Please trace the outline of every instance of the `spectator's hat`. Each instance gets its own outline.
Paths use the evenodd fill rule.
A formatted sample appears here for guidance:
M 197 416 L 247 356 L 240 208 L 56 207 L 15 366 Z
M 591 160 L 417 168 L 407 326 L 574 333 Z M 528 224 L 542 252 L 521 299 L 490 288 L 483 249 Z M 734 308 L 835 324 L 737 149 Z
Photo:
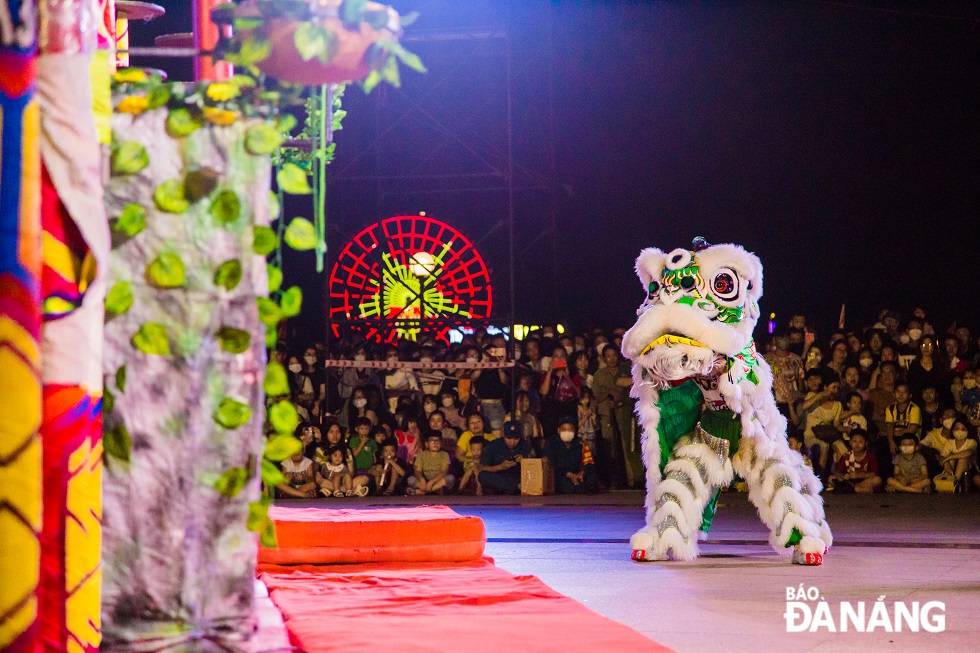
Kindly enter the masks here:
M 521 439 L 523 435 L 522 431 L 523 431 L 521 423 L 516 421 L 506 421 L 503 426 L 503 432 L 504 438 L 511 439 Z

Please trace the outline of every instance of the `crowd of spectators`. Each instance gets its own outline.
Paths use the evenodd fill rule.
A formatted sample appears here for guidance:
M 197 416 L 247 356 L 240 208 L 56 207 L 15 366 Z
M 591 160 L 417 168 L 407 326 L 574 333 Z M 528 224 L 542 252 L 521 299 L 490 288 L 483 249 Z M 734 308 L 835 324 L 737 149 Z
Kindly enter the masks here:
M 980 347 L 968 328 L 954 324 L 938 331 L 919 308 L 905 321 L 892 310 L 882 311 L 877 322 L 868 328 L 833 331 L 825 341 L 807 328 L 805 315 L 795 315 L 786 329 L 778 329 L 767 344 L 766 358 L 774 372 L 774 388 L 777 404 L 788 420 L 790 440 L 824 481 L 828 492 L 895 492 L 968 491 L 971 485 L 980 488 L 980 474 L 977 467 L 977 427 L 980 423 Z
M 519 493 L 523 458 L 546 457 L 554 471 L 556 492 L 575 493 L 643 487 L 639 429 L 634 416 L 629 363 L 619 354 L 624 328 L 567 334 L 545 326 L 514 344 L 481 328 L 454 345 L 434 340 L 378 345 L 352 339 L 332 343 L 329 353 L 321 343 L 292 354 L 280 347 L 272 355 L 287 368 L 292 398 L 303 420 L 296 431 L 305 448 L 281 466 L 287 482 L 277 488 L 281 497 L 364 496 L 368 494 Z M 867 328 L 834 331 L 820 340 L 801 314 L 760 341 L 773 372 L 777 406 L 788 420 L 788 439 L 834 492 L 917 492 L 967 490 L 971 484 L 978 486 L 976 427 L 980 424 L 980 352 L 977 340 L 961 325 L 938 332 L 920 308 L 904 323 L 894 311 L 883 311 L 878 322 Z

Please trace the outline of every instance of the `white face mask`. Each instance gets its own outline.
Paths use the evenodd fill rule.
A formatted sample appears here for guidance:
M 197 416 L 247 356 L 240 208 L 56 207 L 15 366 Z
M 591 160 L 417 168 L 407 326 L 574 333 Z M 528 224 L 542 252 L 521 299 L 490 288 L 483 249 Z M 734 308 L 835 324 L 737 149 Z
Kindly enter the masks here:
M 859 362 L 860 366 L 865 369 L 871 367 L 873 363 L 873 359 L 869 358 L 861 358 Z
M 302 366 L 298 363 L 296 363 L 289 366 L 289 370 L 294 373 L 298 373 L 302 371 Z
M 950 430 L 952 427 L 954 422 L 954 418 L 947 418 L 942 420 L 943 427 L 947 430 Z
M 606 347 L 608 343 L 601 343 L 595 347 L 598 354 L 600 355 L 602 354 L 602 350 Z
M 478 362 L 478 358 L 476 357 L 467 357 L 466 360 L 467 363 L 474 363 Z
M 903 344 L 907 344 L 910 340 L 910 336 L 908 333 L 904 333 L 899 336 L 899 341 Z
M 914 453 L 915 449 L 915 447 L 906 445 L 907 446 L 902 446 L 900 447 L 901 453 L 908 455 Z
M 520 360 L 522 355 L 522 353 L 520 349 L 515 349 L 514 354 L 514 359 L 516 360 Z
M 388 357 L 387 360 L 390 363 L 396 363 L 400 360 L 396 357 Z
M 570 345 L 565 345 L 564 348 L 567 354 L 570 355 L 573 353 L 573 347 Z
M 572 441 L 575 436 L 575 432 L 571 430 L 563 430 L 558 433 L 560 438 L 563 442 L 568 443 Z
M 953 431 L 953 435 L 954 439 L 958 441 L 962 441 L 966 439 L 967 435 L 967 431 L 963 429 L 958 429 Z
M 366 360 L 366 356 L 363 354 L 356 354 L 354 358 L 355 361 L 362 362 Z
M 425 364 L 427 364 L 432 363 L 432 359 L 428 357 L 424 357 L 420 359 L 420 363 Z
M 317 359 L 313 356 L 305 356 L 304 359 L 307 364 L 311 366 L 315 364 L 316 360 Z
M 911 340 L 919 340 L 922 336 L 923 332 L 919 329 L 911 329 L 907 332 Z
M 358 408 L 362 408 L 366 406 L 368 401 L 364 398 L 358 398 L 353 400 L 353 405 Z
M 445 407 L 451 407 L 455 404 L 453 398 L 449 397 L 444 397 L 441 401 L 442 405 Z
M 424 410 L 426 414 L 427 415 L 428 415 L 434 411 L 436 407 L 435 404 L 430 403 L 426 403 L 424 406 Z

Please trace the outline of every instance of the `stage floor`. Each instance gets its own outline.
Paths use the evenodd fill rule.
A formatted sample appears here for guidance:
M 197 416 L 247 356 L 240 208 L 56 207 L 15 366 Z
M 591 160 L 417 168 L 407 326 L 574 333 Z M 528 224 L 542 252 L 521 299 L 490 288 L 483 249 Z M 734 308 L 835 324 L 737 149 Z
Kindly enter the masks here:
M 597 612 L 636 629 L 682 653 L 732 653 L 762 651 L 939 651 L 952 652 L 980 650 L 980 495 L 914 496 L 907 495 L 829 496 L 827 510 L 836 541 L 822 568 L 803 568 L 775 555 L 766 542 L 767 533 L 744 494 L 726 494 L 698 562 L 632 563 L 627 539 L 642 522 L 642 493 L 620 492 L 588 497 L 438 497 L 429 502 L 450 504 L 459 514 L 480 516 L 486 523 L 488 539 L 486 552 L 503 568 L 516 574 L 533 574 L 558 591 L 575 598 Z M 912 602 L 942 601 L 946 623 L 943 632 L 916 631 L 887 632 L 880 620 L 873 632 L 829 632 L 826 622 L 817 632 L 787 632 L 787 588 L 796 593 L 802 587 L 816 589 L 827 604 L 835 628 L 841 629 L 840 602 L 864 603 L 869 624 L 876 600 L 883 596 L 889 626 L 895 623 L 896 602 L 912 609 Z M 416 498 L 379 501 L 323 500 L 282 504 L 345 507 L 419 502 Z M 820 610 L 815 602 L 806 602 L 810 610 Z

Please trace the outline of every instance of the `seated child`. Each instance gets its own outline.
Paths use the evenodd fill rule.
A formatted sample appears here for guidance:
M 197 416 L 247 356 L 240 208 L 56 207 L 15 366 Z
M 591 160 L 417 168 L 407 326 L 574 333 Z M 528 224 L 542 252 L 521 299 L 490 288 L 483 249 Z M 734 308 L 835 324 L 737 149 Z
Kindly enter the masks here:
M 370 420 L 364 417 L 358 417 L 355 422 L 355 434 L 350 437 L 348 445 L 354 460 L 355 476 L 367 475 L 369 470 L 375 463 L 375 458 L 379 448 L 377 442 L 377 435 L 380 431 L 380 440 L 384 441 L 386 433 L 382 427 L 372 427 Z
M 886 492 L 930 493 L 931 489 L 931 482 L 929 477 L 925 458 L 920 454 L 916 452 L 916 438 L 912 435 L 907 433 L 900 437 L 899 446 L 899 453 L 894 458 L 894 476 L 887 479 Z
M 470 483 L 471 480 L 475 486 L 475 491 L 477 495 L 483 495 L 482 488 L 479 481 L 480 459 L 483 452 L 483 447 L 486 441 L 482 436 L 475 436 L 470 439 L 470 454 L 464 457 L 462 462 L 464 471 L 463 475 L 460 481 L 458 490 L 461 492 L 465 490 Z
M 872 453 L 867 450 L 867 435 L 865 431 L 860 429 L 853 429 L 850 434 L 850 451 L 839 459 L 829 480 L 828 489 L 846 492 L 852 490 L 859 493 L 871 493 L 882 484 L 882 480 L 878 473 L 877 461 Z
M 328 461 L 320 466 L 319 475 L 320 492 L 327 497 L 336 497 L 353 496 L 352 483 L 352 476 L 348 466 L 344 460 L 344 449 L 338 446 L 333 446 L 327 452 Z
M 282 461 L 281 468 L 287 482 L 277 486 L 278 494 L 283 497 L 302 498 L 314 498 L 316 491 L 316 485 L 314 476 L 313 461 L 305 457 L 302 448 L 291 457 Z
M 790 448 L 801 455 L 805 464 L 812 468 L 812 462 L 803 447 L 804 439 L 800 432 L 789 433 L 787 437 Z
M 954 420 L 951 431 L 953 437 L 945 455 L 941 456 L 940 463 L 943 468 L 942 476 L 951 476 L 955 484 L 959 487 L 963 487 L 967 473 L 974 464 L 978 446 L 976 440 L 969 438 L 970 432 L 970 425 L 966 418 L 958 417 Z
M 396 439 L 391 438 L 384 441 L 381 446 L 381 452 L 379 456 L 379 462 L 372 469 L 372 473 L 376 474 L 375 478 L 378 493 L 387 496 L 391 496 L 402 487 L 405 483 L 407 465 L 405 461 L 397 457 L 398 444 Z
M 416 457 L 414 469 L 414 475 L 407 479 L 408 489 L 408 494 L 424 495 L 441 492 L 446 488 L 453 488 L 455 484 L 455 479 L 449 472 L 451 460 L 448 453 L 442 451 L 442 434 L 434 431 L 429 431 L 426 435 L 426 449 L 420 452 Z

